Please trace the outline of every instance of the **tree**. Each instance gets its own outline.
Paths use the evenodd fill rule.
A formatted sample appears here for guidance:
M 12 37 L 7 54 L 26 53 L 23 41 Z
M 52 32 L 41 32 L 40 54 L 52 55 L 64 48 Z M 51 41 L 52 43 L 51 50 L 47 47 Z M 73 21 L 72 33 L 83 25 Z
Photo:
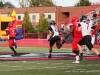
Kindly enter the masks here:
M 30 0 L 15 0 L 18 1 L 20 7 L 24 8 L 25 7 L 29 7 L 29 4 Z
M 54 2 L 51 0 L 30 0 L 30 7 L 34 7 L 45 6 L 55 6 Z
M 52 1 L 54 0 L 17 0 L 20 6 L 20 7 L 24 8 L 22 7 L 33 7 L 46 6 L 55 6 L 54 2 Z
M 10 2 L 8 1 L 4 3 L 4 7 L 11 8 L 15 8 L 15 6 Z
M 6 7 L 7 8 L 15 8 L 15 6 L 13 4 L 8 1 L 6 2 L 0 1 L 0 7 L 2 8 Z
M 38 29 L 36 30 L 40 33 L 39 36 L 40 34 L 39 38 L 42 38 L 42 33 L 44 32 L 48 32 L 48 27 L 49 23 L 47 17 L 46 19 L 44 14 L 42 15 L 41 16 L 39 20 L 39 22 L 36 28 Z
M 80 0 L 74 5 L 77 6 L 90 6 L 92 3 L 88 0 Z
M 2 1 L 0 1 L 0 7 L 3 7 L 4 6 Z
M 32 25 L 28 11 L 27 10 L 24 12 L 24 16 L 22 25 L 25 30 L 26 33 L 33 33 L 34 31 L 34 27 Z

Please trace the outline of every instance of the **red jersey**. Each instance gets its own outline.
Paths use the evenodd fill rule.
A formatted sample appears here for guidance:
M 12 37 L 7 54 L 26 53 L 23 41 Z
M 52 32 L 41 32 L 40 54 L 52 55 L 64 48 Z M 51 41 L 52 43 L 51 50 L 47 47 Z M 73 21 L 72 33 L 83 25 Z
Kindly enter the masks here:
M 100 18 L 100 14 L 98 14 L 99 19 Z
M 78 46 L 77 48 L 77 43 L 82 39 L 82 35 L 81 30 L 79 32 L 78 27 L 78 23 L 76 22 L 72 22 L 72 25 L 71 23 L 70 27 L 73 26 L 74 28 L 72 34 L 73 38 L 72 45 L 72 51 L 75 52 L 73 51 L 77 50 Z
M 94 28 L 92 34 L 92 36 L 96 34 L 97 28 Z
M 77 22 L 73 22 L 71 26 L 75 27 L 74 28 L 73 33 L 72 31 L 72 36 L 75 38 L 82 38 L 82 34 L 81 31 L 78 30 L 78 23 Z
M 97 29 L 100 29 L 100 24 L 99 22 Z
M 15 27 L 13 27 L 13 24 L 14 23 L 10 22 L 8 24 L 7 30 L 6 28 L 7 33 L 9 36 L 10 37 L 16 37 L 17 32 Z
M 10 37 L 16 37 L 16 34 L 17 32 L 15 27 L 12 27 L 7 29 L 8 31 L 9 38 Z

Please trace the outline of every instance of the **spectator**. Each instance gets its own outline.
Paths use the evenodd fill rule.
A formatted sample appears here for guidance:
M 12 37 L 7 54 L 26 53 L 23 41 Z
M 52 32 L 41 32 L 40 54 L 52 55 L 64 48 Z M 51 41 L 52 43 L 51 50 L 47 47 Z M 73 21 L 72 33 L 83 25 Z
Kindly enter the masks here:
M 85 16 L 83 12 L 81 13 L 81 17 L 84 16 Z
M 64 23 L 62 21 L 61 28 L 64 28 Z
M 63 41 L 67 35 L 66 32 L 70 31 L 69 30 L 69 27 L 67 22 L 66 21 L 63 27 L 65 34 L 64 32 L 62 36 L 63 37 Z
M 95 9 L 93 12 L 93 17 L 92 15 L 94 21 L 95 19 L 96 21 L 97 15 Z
M 85 13 L 82 12 L 80 18 L 80 19 L 85 16 L 87 16 L 83 14 Z
M 100 22 L 98 22 L 98 28 L 97 26 L 98 32 L 99 37 L 100 35 Z
M 99 10 L 98 17 L 100 20 L 100 12 Z

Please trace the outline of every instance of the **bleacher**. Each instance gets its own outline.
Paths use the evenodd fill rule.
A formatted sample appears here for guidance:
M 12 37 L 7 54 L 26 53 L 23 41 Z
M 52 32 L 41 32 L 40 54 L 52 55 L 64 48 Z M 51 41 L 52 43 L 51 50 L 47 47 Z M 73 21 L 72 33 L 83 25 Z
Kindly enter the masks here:
M 91 18 L 93 14 L 93 10 L 95 10 L 97 14 L 98 14 L 98 13 L 100 9 L 100 2 L 96 2 L 98 3 L 95 3 L 90 6 L 86 6 L 82 8 L 83 9 L 78 12 L 74 12 L 69 18 L 67 18 L 64 20 L 58 23 L 57 26 L 60 27 L 62 23 L 63 21 L 63 23 L 66 22 L 70 23 L 71 20 L 73 16 L 81 17 L 79 16 L 83 13 L 82 12 L 89 18 Z M 74 11 L 75 11 L 75 10 L 74 9 Z

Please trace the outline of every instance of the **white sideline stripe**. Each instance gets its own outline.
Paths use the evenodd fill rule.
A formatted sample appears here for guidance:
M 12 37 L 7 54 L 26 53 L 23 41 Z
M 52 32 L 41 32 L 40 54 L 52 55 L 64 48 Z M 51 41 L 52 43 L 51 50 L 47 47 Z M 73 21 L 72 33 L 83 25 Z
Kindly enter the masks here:
M 75 73 L 73 72 L 78 73 L 100 73 L 100 70 L 68 70 L 64 72 L 72 72 Z
M 85 71 L 87 69 L 72 69 L 72 71 Z
M 56 67 L 43 67 L 46 68 L 58 68 Z
M 55 64 L 51 64 L 54 65 L 63 64 L 65 63 L 53 63 Z
M 34 68 L 36 67 L 32 68 L 28 67 L 22 67 L 25 69 L 16 69 L 4 70 L 0 70 L 1 71 L 7 71 L 5 72 L 10 71 L 16 71 L 27 70 L 36 69 L 40 70 L 38 69 L 45 69 L 45 67 L 43 68 Z M 50 68 L 54 68 L 52 67 L 47 67 Z
M 10 66 L 8 65 L 0 65 L 1 66 Z
M 67 54 L 74 55 L 76 54 L 70 53 L 52 53 L 51 54 L 56 55 L 60 55 Z M 50 53 L 46 53 L 44 54 L 48 54 Z
M 55 70 L 60 70 L 63 69 L 61 70 L 65 69 L 68 70 L 70 68 L 65 68 L 67 67 L 63 68 L 58 68 Z
M 46 62 L 44 63 L 36 63 L 39 64 L 46 64 L 50 62 Z
M 11 67 L 23 67 L 21 66 L 8 66 Z
M 13 57 L 10 55 L 0 55 L 0 57 Z
M 20 55 L 23 56 L 39 56 L 40 54 L 33 53 L 29 53 L 29 54 Z

